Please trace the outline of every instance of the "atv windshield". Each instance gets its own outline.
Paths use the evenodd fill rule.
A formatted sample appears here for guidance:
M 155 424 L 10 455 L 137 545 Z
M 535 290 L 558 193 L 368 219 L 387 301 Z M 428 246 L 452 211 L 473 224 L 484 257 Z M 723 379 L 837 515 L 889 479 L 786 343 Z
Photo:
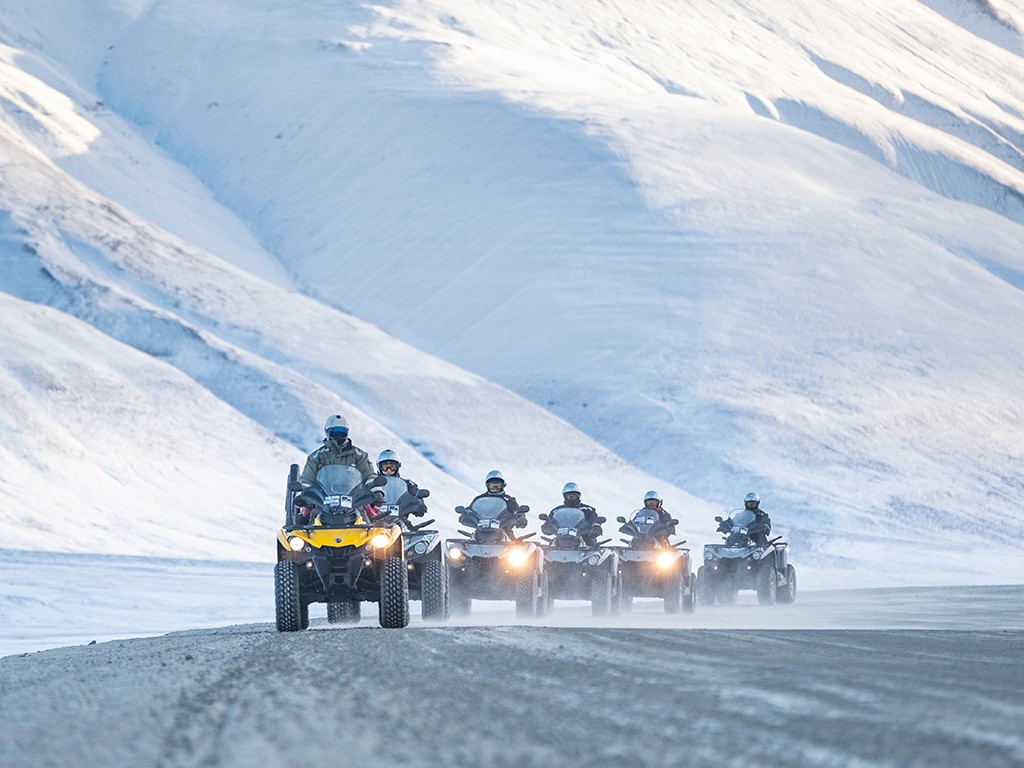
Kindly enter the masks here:
M 738 528 L 745 528 L 752 524 L 755 520 L 756 516 L 754 512 L 749 510 L 744 509 L 739 511 L 730 517 L 731 522 L 733 527 Z
M 496 520 L 505 510 L 507 505 L 505 499 L 497 496 L 486 496 L 477 499 L 471 504 L 470 509 L 474 512 L 481 522 L 488 520 Z
M 396 504 L 399 498 L 408 492 L 408 485 L 407 481 L 400 477 L 394 476 L 387 476 L 387 484 L 381 487 L 384 493 L 384 503 L 390 505 Z
M 316 482 L 323 487 L 326 495 L 350 495 L 362 482 L 361 472 L 353 466 L 341 465 L 329 465 L 320 469 L 316 476 Z
M 577 529 L 585 521 L 585 515 L 580 509 L 576 508 L 563 506 L 555 509 L 549 514 L 549 518 L 560 531 L 566 529 Z
M 633 512 L 630 521 L 635 527 L 637 532 L 640 536 L 646 535 L 659 520 L 659 515 L 655 511 L 644 509 L 640 509 Z

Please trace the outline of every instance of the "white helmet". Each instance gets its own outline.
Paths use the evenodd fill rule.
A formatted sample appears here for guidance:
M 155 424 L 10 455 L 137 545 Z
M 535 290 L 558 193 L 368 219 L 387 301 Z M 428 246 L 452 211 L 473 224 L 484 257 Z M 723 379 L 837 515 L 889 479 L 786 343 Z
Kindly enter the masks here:
M 759 495 L 755 492 L 750 492 L 744 498 L 744 506 L 748 509 L 758 509 L 760 500 Z
M 563 496 L 569 493 L 575 493 L 581 495 L 581 491 L 578 485 L 574 482 L 568 482 L 563 486 L 562 493 Z
M 502 489 L 505 485 L 505 480 L 501 472 L 497 470 L 493 470 L 488 473 L 485 479 L 485 487 L 491 482 L 496 480 L 502 483 Z
M 650 490 L 645 494 L 643 499 L 644 503 L 652 499 L 657 500 L 661 504 L 663 500 L 658 492 L 654 490 Z
M 401 462 L 398 453 L 391 449 L 387 449 L 382 451 L 377 458 L 377 468 L 380 469 L 380 465 L 385 461 L 392 462 L 398 465 L 399 469 L 401 466 Z
M 347 437 L 349 428 L 347 420 L 343 415 L 336 414 L 328 417 L 325 423 L 324 430 L 326 435 L 331 436 L 332 430 L 336 430 L 337 435 L 342 438 Z

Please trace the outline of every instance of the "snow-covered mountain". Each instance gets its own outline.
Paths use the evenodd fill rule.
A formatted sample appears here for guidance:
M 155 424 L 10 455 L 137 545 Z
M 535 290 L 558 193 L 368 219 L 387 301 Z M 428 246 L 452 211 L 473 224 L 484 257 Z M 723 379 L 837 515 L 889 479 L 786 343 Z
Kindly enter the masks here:
M 691 542 L 713 539 L 709 518 L 755 487 L 802 558 L 824 575 L 906 583 L 1020 580 L 1024 570 L 1012 548 L 1024 531 L 1017 509 L 1024 490 L 1024 407 L 1024 6 L 1016 0 L 870 0 L 850 8 L 788 0 L 770 6 L 737 0 L 691 3 L 441 0 L 281 4 L 263 0 L 0 1 L 0 325 L 0 531 L 18 548 L 263 559 L 279 516 L 284 472 L 316 444 L 323 415 L 344 409 L 359 443 L 373 451 L 396 446 L 441 513 L 478 488 L 483 472 L 500 466 L 519 499 L 541 509 L 570 478 L 610 517 L 631 507 L 648 486 L 661 488 Z

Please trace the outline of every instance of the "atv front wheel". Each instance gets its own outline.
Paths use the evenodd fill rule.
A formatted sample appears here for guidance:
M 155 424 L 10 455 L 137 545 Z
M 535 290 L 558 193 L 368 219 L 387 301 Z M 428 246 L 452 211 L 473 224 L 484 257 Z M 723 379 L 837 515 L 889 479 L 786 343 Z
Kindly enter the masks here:
M 776 569 L 773 565 L 761 566 L 757 574 L 757 594 L 759 603 L 763 605 L 770 605 L 776 603 L 778 577 Z
M 289 561 L 280 561 L 274 567 L 276 622 L 277 630 L 281 632 L 289 632 L 298 631 L 304 628 L 302 624 L 303 612 L 300 597 L 298 570 L 296 563 Z
M 591 593 L 592 615 L 597 616 L 605 616 L 610 613 L 611 607 L 613 587 L 611 575 L 607 570 L 603 572 L 599 571 L 593 574 L 591 585 Z
M 421 611 L 422 618 L 427 621 L 442 621 L 447 618 L 448 608 L 448 597 L 444 570 L 445 566 L 441 560 L 430 560 L 423 563 L 421 573 L 421 598 L 422 602 Z
M 332 624 L 355 624 L 359 622 L 361 617 L 360 601 L 354 599 L 337 602 L 329 602 L 327 605 L 327 614 L 328 622 Z
M 707 568 L 704 566 L 699 566 L 697 573 L 696 588 L 697 598 L 701 605 L 709 606 L 715 604 L 715 592 L 710 582 Z
M 792 565 L 787 565 L 786 570 L 786 578 L 787 584 L 779 589 L 777 593 L 776 599 L 777 603 L 788 604 L 795 602 L 797 587 L 796 571 Z
M 386 557 L 382 565 L 380 588 L 379 621 L 382 627 L 389 628 L 401 628 L 407 626 L 410 620 L 409 603 L 408 572 L 403 557 Z
M 664 609 L 666 613 L 674 614 L 680 611 L 684 589 L 683 576 L 681 572 L 677 571 L 670 576 L 667 580 L 664 595 Z
M 449 573 L 449 591 L 450 609 L 451 615 L 457 618 L 462 618 L 470 615 L 472 608 L 472 596 L 469 585 L 465 574 L 453 574 Z
M 528 570 L 521 572 L 517 578 L 515 599 L 517 618 L 532 618 L 536 616 L 538 611 L 538 600 L 539 578 L 537 572 L 531 567 L 527 566 Z

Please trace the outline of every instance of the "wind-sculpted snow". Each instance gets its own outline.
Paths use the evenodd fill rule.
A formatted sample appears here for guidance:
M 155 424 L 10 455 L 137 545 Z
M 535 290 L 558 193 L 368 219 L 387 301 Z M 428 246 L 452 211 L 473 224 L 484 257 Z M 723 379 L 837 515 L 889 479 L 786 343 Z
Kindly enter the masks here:
M 816 567 L 865 568 L 878 580 L 1013 580 L 1006 567 L 1024 528 L 1015 512 L 1024 489 L 1021 405 L 1024 248 L 1024 77 L 1019 0 L 872 0 L 851 6 L 792 0 L 769 7 L 743 0 L 673 3 L 436 0 L 293 5 L 233 0 L 80 4 L 3 2 L 1 209 L 8 211 L 2 290 L 17 298 L 56 307 L 121 345 L 176 371 L 181 413 L 201 388 L 235 415 L 207 423 L 189 450 L 229 428 L 235 445 L 260 445 L 202 476 L 196 498 L 212 499 L 214 479 L 276 487 L 287 464 L 314 446 L 324 413 L 346 408 L 367 448 L 396 447 L 411 456 L 408 473 L 435 492 L 436 509 L 450 510 L 495 465 L 513 476 L 519 500 L 542 507 L 566 479 L 578 480 L 608 517 L 627 510 L 647 486 L 661 489 L 694 544 L 708 539 L 711 516 L 756 487 L 783 531 Z M 4 442 L 21 488 L 42 459 L 42 445 L 19 433 Z M 150 466 L 149 429 L 92 403 Z M 54 406 L 27 378 L 18 394 L 35 415 Z M 0 486 L 6 521 L 22 519 L 6 476 Z M 266 520 L 277 520 L 280 499 L 265 490 Z M 103 516 L 112 517 L 134 494 L 128 484 Z M 205 504 L 189 503 L 188 521 L 206 514 Z M 109 449 L 87 438 L 80 455 Z
M 1024 705 L 1020 703 L 1022 635 L 1019 617 L 1007 624 L 1003 610 L 1020 599 L 1019 590 L 973 591 L 979 610 L 964 622 L 948 604 L 946 592 L 885 592 L 885 607 L 836 593 L 828 598 L 858 615 L 892 623 L 893 617 L 922 608 L 932 616 L 916 629 L 840 630 L 690 629 L 687 618 L 675 617 L 676 628 L 617 628 L 606 621 L 574 628 L 542 626 L 417 626 L 399 631 L 368 627 L 337 629 L 318 621 L 305 633 L 279 634 L 267 623 L 84 646 L 0 659 L 0 765 L 65 765 L 69 754 L 79 767 L 140 764 L 165 766 L 283 764 L 333 765 L 343 751 L 345 762 L 379 765 L 544 766 L 584 763 L 601 766 L 744 766 L 752 763 L 794 766 L 1017 766 L 1024 760 Z M 702 613 L 772 615 L 781 610 L 741 605 Z M 943 629 L 952 620 L 961 631 Z

